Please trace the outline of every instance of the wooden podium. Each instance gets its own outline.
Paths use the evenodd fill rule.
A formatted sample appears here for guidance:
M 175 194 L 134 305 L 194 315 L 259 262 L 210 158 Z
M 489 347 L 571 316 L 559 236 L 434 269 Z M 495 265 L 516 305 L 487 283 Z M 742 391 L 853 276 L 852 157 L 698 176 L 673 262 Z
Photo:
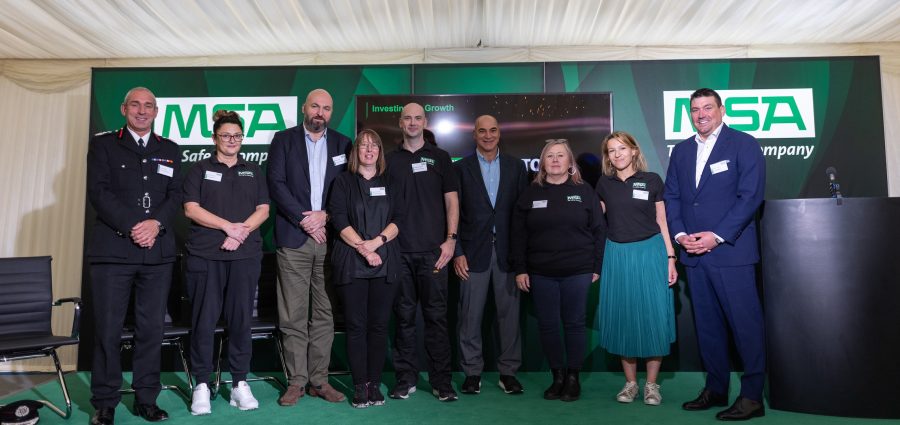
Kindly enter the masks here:
M 762 269 L 768 357 L 770 408 L 825 415 L 877 418 L 900 418 L 900 198 L 844 198 L 839 205 L 837 199 L 766 200 L 762 211 L 761 232 Z

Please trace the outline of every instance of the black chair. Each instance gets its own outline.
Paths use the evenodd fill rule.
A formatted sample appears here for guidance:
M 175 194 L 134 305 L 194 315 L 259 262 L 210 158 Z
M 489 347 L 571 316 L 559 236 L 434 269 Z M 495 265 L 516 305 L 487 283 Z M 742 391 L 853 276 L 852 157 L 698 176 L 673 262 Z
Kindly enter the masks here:
M 190 333 L 190 305 L 185 292 L 184 277 L 184 266 L 183 255 L 178 254 L 173 269 L 173 276 L 168 299 L 167 312 L 163 331 L 162 348 L 176 348 L 188 387 L 187 391 L 178 385 L 162 383 L 162 388 L 166 390 L 174 390 L 186 400 L 190 400 L 193 388 L 192 377 L 185 352 L 185 342 Z M 132 350 L 134 346 L 134 338 L 135 334 L 133 322 L 133 312 L 130 308 L 122 334 L 120 351 Z M 135 393 L 132 388 L 121 389 L 119 393 L 128 394 Z M 132 293 L 130 307 L 134 302 L 134 294 Z
M 278 328 L 276 273 L 276 257 L 274 253 L 263 253 L 262 265 L 253 314 L 253 319 L 251 325 L 251 341 L 273 340 L 276 346 L 283 373 L 286 380 L 288 375 L 281 341 Z M 216 355 L 216 365 L 215 378 L 211 391 L 213 399 L 217 395 L 221 384 L 231 384 L 232 380 L 222 380 L 222 362 L 224 349 L 228 336 L 223 327 L 219 326 L 216 331 L 221 334 Z M 282 389 L 286 389 L 286 383 L 275 376 L 267 375 L 247 379 L 247 381 L 267 381 L 275 383 Z
M 81 299 L 74 297 L 52 301 L 52 287 L 51 256 L 37 257 L 7 258 L 0 259 L 0 326 L 0 362 L 19 360 L 49 356 L 53 360 L 65 402 L 65 412 L 48 400 L 37 400 L 67 420 L 71 416 L 72 408 L 68 390 L 56 351 L 58 347 L 79 344 L 78 334 L 81 308 Z M 74 304 L 72 335 L 66 336 L 57 336 L 52 333 L 51 326 L 52 308 L 69 302 Z

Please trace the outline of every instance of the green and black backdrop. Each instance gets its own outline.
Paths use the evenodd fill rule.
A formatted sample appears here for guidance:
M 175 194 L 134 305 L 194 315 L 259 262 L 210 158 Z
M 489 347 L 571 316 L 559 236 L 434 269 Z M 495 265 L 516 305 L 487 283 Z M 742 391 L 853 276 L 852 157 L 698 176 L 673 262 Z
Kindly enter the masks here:
M 152 68 L 105 68 L 93 69 L 90 134 L 119 128 L 125 123 L 119 109 L 125 93 L 134 86 L 151 88 L 159 100 L 160 108 L 154 131 L 181 144 L 183 171 L 215 151 L 210 136 L 212 115 L 216 109 L 238 110 L 245 123 L 246 138 L 241 153 L 265 169 L 268 142 L 275 131 L 301 123 L 301 106 L 309 90 L 326 88 L 335 100 L 330 127 L 352 137 L 363 122 L 356 96 L 401 98 L 428 95 L 492 95 L 609 94 L 611 110 L 602 111 L 610 129 L 631 132 L 641 145 L 651 171 L 664 176 L 672 146 L 693 133 L 688 110 L 690 91 L 706 86 L 721 92 L 726 109 L 725 123 L 756 136 L 767 161 L 766 199 L 829 197 L 825 168 L 835 166 L 844 196 L 860 197 L 887 196 L 883 117 L 878 57 L 806 58 L 475 64 L 361 65 L 333 66 Z M 667 370 L 700 370 L 689 300 L 689 288 L 683 280 L 675 287 L 678 340 L 662 366 Z M 524 370 L 545 369 L 530 299 L 526 295 L 522 312 Z M 618 370 L 618 360 L 597 347 L 598 328 L 595 322 L 598 290 L 595 283 L 589 303 L 589 351 L 586 370 Z M 88 310 L 79 357 L 79 369 L 90 369 L 92 321 Z M 492 320 L 489 311 L 485 321 L 485 353 L 489 370 L 493 368 Z M 450 329 L 455 329 L 457 284 L 451 272 Z M 538 155 L 544 140 L 536 137 L 513 150 Z M 578 154 L 599 156 L 599 145 L 606 129 L 601 129 L 593 146 L 589 142 Z M 267 251 L 273 251 L 271 220 L 263 228 Z M 333 358 L 343 359 L 343 346 L 335 346 Z M 94 212 L 87 205 L 86 226 L 93 222 Z M 475 111 L 468 124 L 481 114 L 494 111 Z M 179 225 L 182 236 L 187 223 Z M 273 363 L 264 369 L 278 370 Z

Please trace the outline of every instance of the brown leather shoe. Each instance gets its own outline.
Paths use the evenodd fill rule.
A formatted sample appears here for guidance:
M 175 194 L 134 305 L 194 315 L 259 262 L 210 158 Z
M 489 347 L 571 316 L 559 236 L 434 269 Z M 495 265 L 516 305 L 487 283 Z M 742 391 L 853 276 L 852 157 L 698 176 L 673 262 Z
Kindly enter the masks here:
M 343 394 L 334 389 L 327 381 L 319 386 L 311 385 L 309 391 L 309 395 L 313 397 L 320 397 L 327 401 L 334 403 L 343 402 L 346 398 Z
M 305 392 L 304 387 L 299 385 L 292 384 L 288 386 L 288 387 L 285 393 L 280 397 L 278 401 L 279 405 L 284 406 L 292 406 L 296 404 L 299 399 L 303 397 Z

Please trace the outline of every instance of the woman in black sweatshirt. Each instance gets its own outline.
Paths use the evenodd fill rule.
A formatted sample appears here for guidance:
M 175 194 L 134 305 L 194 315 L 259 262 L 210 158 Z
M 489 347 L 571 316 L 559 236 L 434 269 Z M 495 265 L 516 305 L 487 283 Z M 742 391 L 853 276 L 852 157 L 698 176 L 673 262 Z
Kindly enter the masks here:
M 580 397 L 579 371 L 583 364 L 586 348 L 585 328 L 587 297 L 590 284 L 600 275 L 605 238 L 606 226 L 598 197 L 589 185 L 583 182 L 570 147 L 565 139 L 550 139 L 541 152 L 539 171 L 533 182 L 519 198 L 513 215 L 510 258 L 520 291 L 533 292 L 533 302 L 538 321 L 541 343 L 553 373 L 553 383 L 544 393 L 544 399 L 574 401 Z M 559 328 L 562 321 L 565 337 L 560 339 Z

